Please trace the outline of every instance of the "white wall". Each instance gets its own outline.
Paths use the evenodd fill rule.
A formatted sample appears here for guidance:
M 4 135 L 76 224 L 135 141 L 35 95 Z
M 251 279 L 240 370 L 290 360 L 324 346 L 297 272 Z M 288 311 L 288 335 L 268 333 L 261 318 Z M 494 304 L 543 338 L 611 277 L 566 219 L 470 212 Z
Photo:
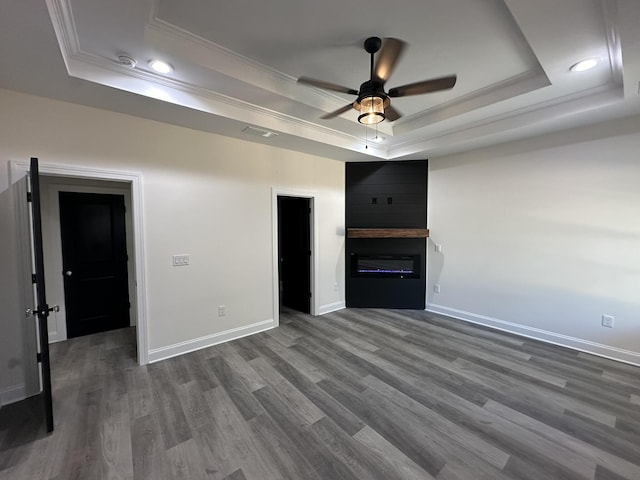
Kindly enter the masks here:
M 273 319 L 271 190 L 274 186 L 316 192 L 315 212 L 318 217 L 318 252 L 320 263 L 318 292 L 320 311 L 344 303 L 344 164 L 340 162 L 86 107 L 0 90 L 0 199 L 2 282 L 2 316 L 3 334 L 0 341 L 0 390 L 20 378 L 20 368 L 11 370 L 12 360 L 21 357 L 15 347 L 15 324 L 22 318 L 15 297 L 17 271 L 10 187 L 7 177 L 10 161 L 27 162 L 30 156 L 39 157 L 41 164 L 57 164 L 140 172 L 142 176 L 149 342 L 152 359 L 187 348 L 195 339 L 205 342 L 223 332 L 239 332 L 261 322 L 266 325 Z M 191 265 L 187 267 L 171 267 L 171 255 L 190 253 Z M 216 305 L 226 305 L 227 316 L 218 318 Z
M 640 116 L 438 159 L 430 160 L 428 209 L 430 234 L 428 292 L 428 310 L 442 313 L 612 357 L 640 364 L 640 178 Z M 615 328 L 604 328 L 601 324 L 602 314 L 615 316 Z M 442 245 L 442 253 L 435 253 L 434 243 Z M 441 294 L 434 293 L 434 284 L 441 285 Z

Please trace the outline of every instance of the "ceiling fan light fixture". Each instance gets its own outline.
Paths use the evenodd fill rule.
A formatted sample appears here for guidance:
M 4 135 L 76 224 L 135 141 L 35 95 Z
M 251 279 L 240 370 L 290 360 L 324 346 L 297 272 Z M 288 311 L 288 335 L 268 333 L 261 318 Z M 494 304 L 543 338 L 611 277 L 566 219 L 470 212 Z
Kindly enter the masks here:
M 388 102 L 388 98 L 383 98 L 379 96 L 368 96 L 356 102 L 355 106 L 361 113 L 358 117 L 358 122 L 367 125 L 373 125 L 382 122 L 385 118 L 384 108 Z

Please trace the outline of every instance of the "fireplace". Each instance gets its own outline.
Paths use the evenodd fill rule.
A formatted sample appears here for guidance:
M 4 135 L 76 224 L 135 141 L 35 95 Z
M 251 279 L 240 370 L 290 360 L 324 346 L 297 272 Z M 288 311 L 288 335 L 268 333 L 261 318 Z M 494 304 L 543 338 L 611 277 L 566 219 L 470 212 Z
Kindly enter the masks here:
M 426 298 L 426 240 L 428 236 L 427 221 L 427 187 L 428 165 L 426 160 L 369 162 L 350 162 L 346 164 L 345 177 L 345 221 L 347 229 L 345 268 L 346 272 L 345 281 L 346 305 L 355 308 L 381 308 L 424 309 Z
M 347 306 L 358 308 L 402 308 L 425 309 L 426 277 L 425 261 L 426 255 L 426 240 L 422 238 L 349 238 L 346 267 L 346 282 Z
M 420 273 L 421 255 L 391 254 L 370 254 L 364 255 L 355 253 L 351 253 L 351 266 L 350 270 L 353 277 L 370 278 L 390 278 L 411 279 L 420 278 Z

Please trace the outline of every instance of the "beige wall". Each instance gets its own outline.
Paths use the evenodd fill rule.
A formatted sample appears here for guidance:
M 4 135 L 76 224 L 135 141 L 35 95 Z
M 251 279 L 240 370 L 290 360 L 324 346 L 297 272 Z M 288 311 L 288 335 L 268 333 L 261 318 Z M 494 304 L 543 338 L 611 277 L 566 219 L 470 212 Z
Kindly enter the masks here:
M 344 164 L 334 161 L 107 112 L 0 90 L 0 262 L 0 296 L 3 333 L 0 337 L 0 391 L 19 384 L 22 374 L 19 324 L 22 314 L 15 298 L 17 267 L 12 195 L 8 180 L 8 161 L 26 162 L 30 156 L 38 156 L 42 162 L 141 172 L 143 177 L 144 225 L 150 350 L 158 349 L 270 319 L 273 311 L 271 187 L 315 192 L 318 219 L 319 305 L 327 310 L 344 303 Z M 640 221 L 640 117 L 634 117 L 452 156 L 430 160 L 429 201 L 428 309 L 433 311 L 640 364 Z M 192 266 L 184 268 L 171 267 L 171 254 L 190 253 Z M 616 317 L 614 329 L 601 326 L 602 313 Z M 226 318 L 207 311 L 209 306 L 226 305 Z M 442 253 L 435 253 L 433 242 L 442 245 Z M 432 293 L 434 284 L 441 285 L 441 294 Z
M 429 226 L 431 235 L 429 252 L 428 309 L 631 362 L 640 363 L 640 161 L 640 116 L 620 120 L 430 161 L 429 192 Z M 615 328 L 604 328 L 601 324 L 602 314 L 615 316 Z M 434 243 L 442 244 L 442 253 L 435 253 Z M 441 294 L 434 293 L 434 284 L 441 285 Z
M 41 164 L 67 165 L 139 172 L 142 176 L 149 343 L 149 350 L 156 350 L 273 318 L 272 217 L 272 187 L 314 193 L 318 230 L 319 281 L 317 303 L 324 311 L 344 304 L 344 163 L 336 161 L 71 104 L 0 90 L 0 203 L 2 272 L 3 332 L 0 348 L 0 389 L 19 381 L 20 368 L 9 370 L 12 360 L 21 357 L 12 346 L 20 310 L 12 293 L 17 272 L 13 226 L 13 210 L 8 175 L 10 161 L 27 162 L 30 156 L 39 157 Z M 172 254 L 190 253 L 191 265 L 187 267 L 171 267 Z M 217 317 L 216 305 L 226 305 L 226 317 Z

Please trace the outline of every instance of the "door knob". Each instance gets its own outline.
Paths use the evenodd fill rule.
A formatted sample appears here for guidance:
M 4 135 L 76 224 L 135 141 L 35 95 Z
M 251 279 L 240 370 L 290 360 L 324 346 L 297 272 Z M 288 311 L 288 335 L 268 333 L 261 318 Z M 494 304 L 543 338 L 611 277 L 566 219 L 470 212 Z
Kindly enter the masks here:
M 70 270 L 68 270 L 64 272 L 64 275 L 68 277 L 71 277 L 72 275 L 72 271 Z
M 25 316 L 28 317 L 32 316 L 36 316 L 40 313 L 39 312 L 37 308 L 27 308 L 25 311 Z M 59 305 L 54 305 L 50 308 L 47 304 L 44 309 L 43 312 L 58 312 L 61 310 L 60 309 Z

